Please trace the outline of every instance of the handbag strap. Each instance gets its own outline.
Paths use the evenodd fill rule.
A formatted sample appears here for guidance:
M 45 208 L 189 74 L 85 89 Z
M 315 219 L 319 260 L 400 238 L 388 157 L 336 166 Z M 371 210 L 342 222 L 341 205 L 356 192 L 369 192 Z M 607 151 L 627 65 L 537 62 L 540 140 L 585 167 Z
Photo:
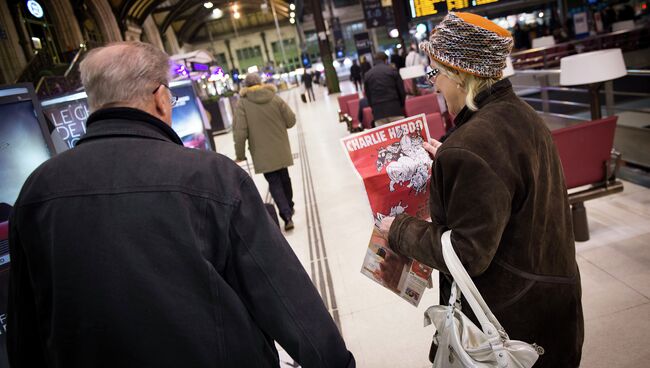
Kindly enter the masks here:
M 451 231 L 447 231 L 441 236 L 443 258 L 455 282 L 467 301 L 482 327 L 482 329 L 488 336 L 495 337 L 503 337 L 502 332 L 505 336 L 505 331 L 492 312 L 478 290 L 465 269 L 453 248 L 451 241 Z

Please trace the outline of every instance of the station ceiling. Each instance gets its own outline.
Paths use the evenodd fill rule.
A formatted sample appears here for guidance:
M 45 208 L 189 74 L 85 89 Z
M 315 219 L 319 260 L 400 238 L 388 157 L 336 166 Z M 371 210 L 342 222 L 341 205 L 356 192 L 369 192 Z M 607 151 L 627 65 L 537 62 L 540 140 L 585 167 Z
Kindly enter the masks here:
M 288 2 L 284 0 L 240 0 L 234 1 L 212 0 L 213 7 L 209 9 L 203 5 L 209 0 L 109 0 L 118 20 L 124 29 L 130 21 L 141 26 L 147 17 L 151 14 L 162 35 L 171 26 L 182 44 L 208 40 L 210 31 L 214 38 L 222 38 L 227 35 L 242 33 L 266 29 L 274 24 L 271 1 L 275 7 L 278 20 L 281 24 L 288 24 L 290 10 Z M 224 15 L 216 19 L 212 12 L 216 9 L 220 9 Z M 235 5 L 240 16 L 236 20 L 234 14 Z

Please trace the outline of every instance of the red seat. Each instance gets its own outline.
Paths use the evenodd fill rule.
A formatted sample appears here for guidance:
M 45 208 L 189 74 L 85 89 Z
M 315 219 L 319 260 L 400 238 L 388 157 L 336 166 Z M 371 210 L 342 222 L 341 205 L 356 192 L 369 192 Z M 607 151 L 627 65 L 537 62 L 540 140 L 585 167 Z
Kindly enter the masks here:
M 439 113 L 433 113 L 431 114 L 427 114 L 426 117 L 427 124 L 431 138 L 438 140 L 445 134 L 445 129 L 441 114 Z
M 350 116 L 352 122 L 350 128 L 355 129 L 361 128 L 361 124 L 358 119 L 359 102 L 359 98 L 357 97 L 356 99 L 352 99 L 347 101 L 348 116 Z
M 340 121 L 343 121 L 342 118 L 345 114 L 351 115 L 347 104 L 348 101 L 356 99 L 358 100 L 359 98 L 358 94 L 354 93 L 356 94 L 343 95 L 338 97 L 339 111 L 339 117 Z
M 568 189 L 591 184 L 602 183 L 606 180 L 605 164 L 610 161 L 616 127 L 617 117 L 613 116 L 599 120 L 588 122 L 552 131 L 553 138 L 561 159 L 565 177 L 566 185 Z
M 372 114 L 372 110 L 371 107 L 365 107 L 363 110 L 363 118 L 362 122 L 364 129 L 370 129 L 373 127 L 372 125 L 374 118 Z
M 413 95 L 414 93 L 415 86 L 414 81 L 413 79 L 406 79 L 408 80 L 403 80 L 403 83 L 405 91 L 407 95 Z
M 433 93 L 435 94 L 430 94 L 418 96 L 406 99 L 405 104 L 405 112 L 407 116 L 412 116 L 424 113 L 424 114 L 439 113 L 441 112 L 438 102 L 437 98 L 437 94 Z

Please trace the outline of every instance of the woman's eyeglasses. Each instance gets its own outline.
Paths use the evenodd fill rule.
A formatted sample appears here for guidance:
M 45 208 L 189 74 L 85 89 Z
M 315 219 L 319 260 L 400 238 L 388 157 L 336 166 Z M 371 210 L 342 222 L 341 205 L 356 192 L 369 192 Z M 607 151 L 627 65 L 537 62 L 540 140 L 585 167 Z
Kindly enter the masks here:
M 427 67 L 427 70 L 425 70 L 426 77 L 428 82 L 431 84 L 435 83 L 435 79 L 440 72 L 438 68 L 433 68 Z
M 176 104 L 178 100 L 178 97 L 175 95 L 173 93 L 167 84 L 162 83 L 158 85 L 158 87 L 151 93 L 154 94 L 159 90 L 162 85 L 170 91 L 170 103 L 173 108 Z

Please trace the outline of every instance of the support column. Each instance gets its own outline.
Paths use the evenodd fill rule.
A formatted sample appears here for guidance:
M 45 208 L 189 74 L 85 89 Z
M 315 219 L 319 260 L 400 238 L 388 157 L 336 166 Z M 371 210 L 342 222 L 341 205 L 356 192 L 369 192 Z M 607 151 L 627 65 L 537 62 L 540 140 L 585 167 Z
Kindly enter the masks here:
M 231 50 L 230 40 L 226 38 L 225 43 L 226 47 L 229 59 L 230 59 L 231 63 L 231 70 L 237 67 Z
M 126 29 L 124 32 L 124 40 L 127 41 L 141 41 L 142 29 L 143 28 L 141 28 L 135 24 L 127 20 Z
M 168 27 L 164 35 L 166 39 L 169 50 L 165 50 L 169 55 L 173 55 L 181 53 L 180 52 L 180 47 L 175 33 L 173 29 L 173 27 Z
M 21 47 L 19 39 L 7 2 L 0 0 L 0 84 L 10 84 L 14 83 L 26 66 L 27 62 L 25 55 Z
M 47 9 L 53 14 L 51 18 L 54 24 L 55 32 L 61 50 L 64 54 L 80 48 L 80 44 L 83 43 L 83 36 L 72 7 L 69 0 L 50 0 L 51 6 Z
M 338 77 L 333 66 L 333 59 L 331 50 L 325 27 L 320 0 L 311 0 L 312 10 L 318 39 L 321 58 L 324 66 L 326 79 L 327 83 L 328 91 L 331 94 L 340 92 Z
M 164 51 L 164 47 L 160 33 L 151 15 L 145 19 L 143 26 L 143 31 L 146 36 L 148 41 L 155 46 Z
M 275 59 L 270 56 L 267 43 L 266 36 L 265 32 L 260 32 L 260 36 L 262 41 L 263 46 L 267 61 L 267 62 L 272 61 L 276 62 L 275 61 Z
M 123 38 L 118 24 L 114 14 L 107 0 L 86 0 L 86 3 L 97 24 L 104 39 L 107 43 L 123 41 Z

